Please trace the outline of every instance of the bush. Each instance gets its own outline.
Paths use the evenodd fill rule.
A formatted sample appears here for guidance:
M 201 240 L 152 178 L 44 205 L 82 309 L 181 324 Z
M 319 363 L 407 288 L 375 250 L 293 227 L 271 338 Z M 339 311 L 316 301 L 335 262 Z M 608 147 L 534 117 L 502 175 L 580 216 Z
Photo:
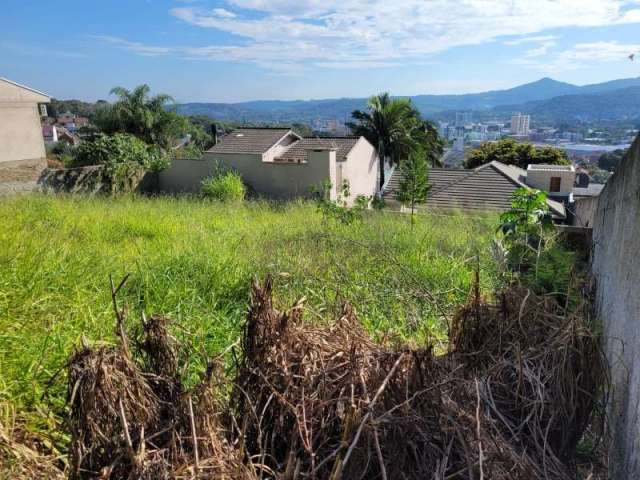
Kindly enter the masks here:
M 123 165 L 142 167 L 145 171 L 159 171 L 167 167 L 169 163 L 168 159 L 159 148 L 148 145 L 141 140 L 131 135 L 118 133 L 110 136 L 103 135 L 90 142 L 84 142 L 80 144 L 70 166 L 78 167 L 92 165 L 104 165 L 107 172 L 112 175 L 116 172 L 122 170 Z
M 202 193 L 207 197 L 222 201 L 240 201 L 244 200 L 246 193 L 246 188 L 240 175 L 235 172 L 226 172 L 218 175 L 206 178 L 202 181 Z

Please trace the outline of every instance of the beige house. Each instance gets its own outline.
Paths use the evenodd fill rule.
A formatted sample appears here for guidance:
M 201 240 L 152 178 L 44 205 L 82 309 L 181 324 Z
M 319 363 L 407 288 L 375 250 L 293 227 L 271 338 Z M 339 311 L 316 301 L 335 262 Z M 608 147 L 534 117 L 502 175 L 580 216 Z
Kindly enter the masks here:
M 0 181 L 20 181 L 35 180 L 46 165 L 44 141 L 40 121 L 41 115 L 46 115 L 46 108 L 43 104 L 50 103 L 50 97 L 38 91 L 0 77 Z
M 314 188 L 327 180 L 331 182 L 331 199 L 337 199 L 340 192 L 340 187 L 346 181 L 349 186 L 349 195 L 345 200 L 351 205 L 359 195 L 370 197 L 377 192 L 378 157 L 375 148 L 363 137 L 304 138 L 287 128 L 239 128 L 230 133 L 204 155 L 204 161 L 176 160 L 169 169 L 161 173 L 160 181 L 162 190 L 175 191 L 198 191 L 202 179 L 214 173 L 221 165 L 240 173 L 245 183 L 257 193 L 268 198 L 283 199 L 309 196 Z

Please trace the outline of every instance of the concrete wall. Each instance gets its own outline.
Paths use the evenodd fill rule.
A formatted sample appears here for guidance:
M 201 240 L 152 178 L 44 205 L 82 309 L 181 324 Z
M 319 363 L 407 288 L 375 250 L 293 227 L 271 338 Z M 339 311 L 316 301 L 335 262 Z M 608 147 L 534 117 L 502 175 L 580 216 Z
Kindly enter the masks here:
M 0 163 L 22 161 L 30 161 L 45 158 L 45 151 L 40 122 L 40 114 L 38 108 L 38 103 L 49 102 L 48 98 L 0 79 Z
M 214 160 L 206 158 L 199 160 L 193 160 L 187 159 L 173 160 L 170 167 L 158 174 L 158 187 L 161 192 L 172 193 L 198 193 L 201 189 L 201 181 L 215 173 L 217 164 Z
M 213 165 L 220 164 L 239 172 L 246 184 L 250 186 L 255 192 L 268 198 L 285 199 L 310 196 L 313 187 L 317 186 L 324 180 L 333 178 L 335 181 L 335 152 L 323 151 L 321 152 L 311 152 L 307 163 L 264 162 L 260 155 L 238 154 L 205 154 L 205 159 Z
M 295 163 L 264 161 L 263 156 L 256 154 L 239 154 L 205 153 L 203 160 L 175 160 L 168 169 L 159 174 L 159 190 L 170 193 L 199 192 L 202 179 L 214 174 L 220 166 L 240 172 L 244 182 L 260 195 L 275 199 L 287 199 L 310 196 L 314 187 L 318 186 L 327 179 L 332 183 L 331 197 L 335 200 L 343 180 L 348 180 L 350 187 L 350 196 L 345 200 L 352 205 L 358 195 L 372 196 L 376 193 L 378 166 L 378 159 L 374 148 L 361 138 L 344 161 L 337 161 L 335 151 L 331 150 L 310 151 L 307 163 Z
M 607 183 L 600 196 L 593 225 L 594 247 L 592 267 L 597 290 L 597 310 L 603 323 L 606 353 L 611 366 L 613 392 L 610 401 L 610 417 L 613 439 L 609 454 L 609 466 L 612 479 L 640 479 L 640 136 L 631 147 L 630 153 Z
M 574 217 L 573 215 L 572 225 L 582 227 L 592 227 L 593 225 L 599 197 L 590 197 L 576 198 L 573 209 Z

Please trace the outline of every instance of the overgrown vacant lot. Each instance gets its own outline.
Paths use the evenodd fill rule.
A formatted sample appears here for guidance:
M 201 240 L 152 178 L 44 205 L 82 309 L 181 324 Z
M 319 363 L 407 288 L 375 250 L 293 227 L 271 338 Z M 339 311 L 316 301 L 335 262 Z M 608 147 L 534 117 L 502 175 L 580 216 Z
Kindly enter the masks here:
M 65 393 L 62 372 L 67 357 L 84 335 L 89 342 L 114 342 L 115 323 L 109 288 L 109 274 L 118 282 L 127 272 L 131 275 L 118 299 L 129 307 L 129 327 L 134 328 L 141 313 L 162 313 L 173 320 L 173 333 L 191 348 L 189 370 L 195 379 L 205 366 L 205 356 L 223 352 L 237 340 L 248 306 L 250 279 L 274 274 L 276 302 L 283 308 L 304 296 L 307 300 L 306 319 L 322 323 L 332 318 L 342 299 L 350 300 L 365 327 L 377 337 L 391 335 L 420 344 L 430 341 L 440 342 L 446 337 L 446 324 L 435 305 L 449 313 L 467 297 L 479 256 L 482 286 L 488 291 L 498 280 L 488 253 L 496 222 L 496 217 L 421 216 L 412 230 L 407 215 L 371 212 L 360 222 L 347 227 L 321 216 L 312 203 L 227 205 L 190 199 L 152 198 L 103 199 L 75 197 L 31 196 L 0 201 L 0 405 L 5 423 L 17 419 L 28 432 L 53 433 L 64 404 Z M 54 443 L 65 440 L 53 437 Z

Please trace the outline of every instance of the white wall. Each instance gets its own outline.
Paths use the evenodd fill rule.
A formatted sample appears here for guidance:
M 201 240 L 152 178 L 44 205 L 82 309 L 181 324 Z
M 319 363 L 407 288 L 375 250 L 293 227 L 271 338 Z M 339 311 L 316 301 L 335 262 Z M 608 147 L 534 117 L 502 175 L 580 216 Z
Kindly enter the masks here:
M 527 175 L 526 182 L 530 187 L 549 192 L 550 186 L 550 179 L 553 177 L 560 177 L 561 179 L 560 192 L 550 192 L 553 194 L 558 194 L 567 195 L 572 193 L 575 181 L 575 171 L 567 170 L 561 170 L 527 169 Z
M 371 197 L 377 193 L 379 161 L 375 148 L 367 141 L 362 136 L 348 155 L 346 160 L 337 162 L 338 173 L 337 178 L 347 179 L 349 182 L 351 196 L 347 201 L 351 205 L 359 195 Z

